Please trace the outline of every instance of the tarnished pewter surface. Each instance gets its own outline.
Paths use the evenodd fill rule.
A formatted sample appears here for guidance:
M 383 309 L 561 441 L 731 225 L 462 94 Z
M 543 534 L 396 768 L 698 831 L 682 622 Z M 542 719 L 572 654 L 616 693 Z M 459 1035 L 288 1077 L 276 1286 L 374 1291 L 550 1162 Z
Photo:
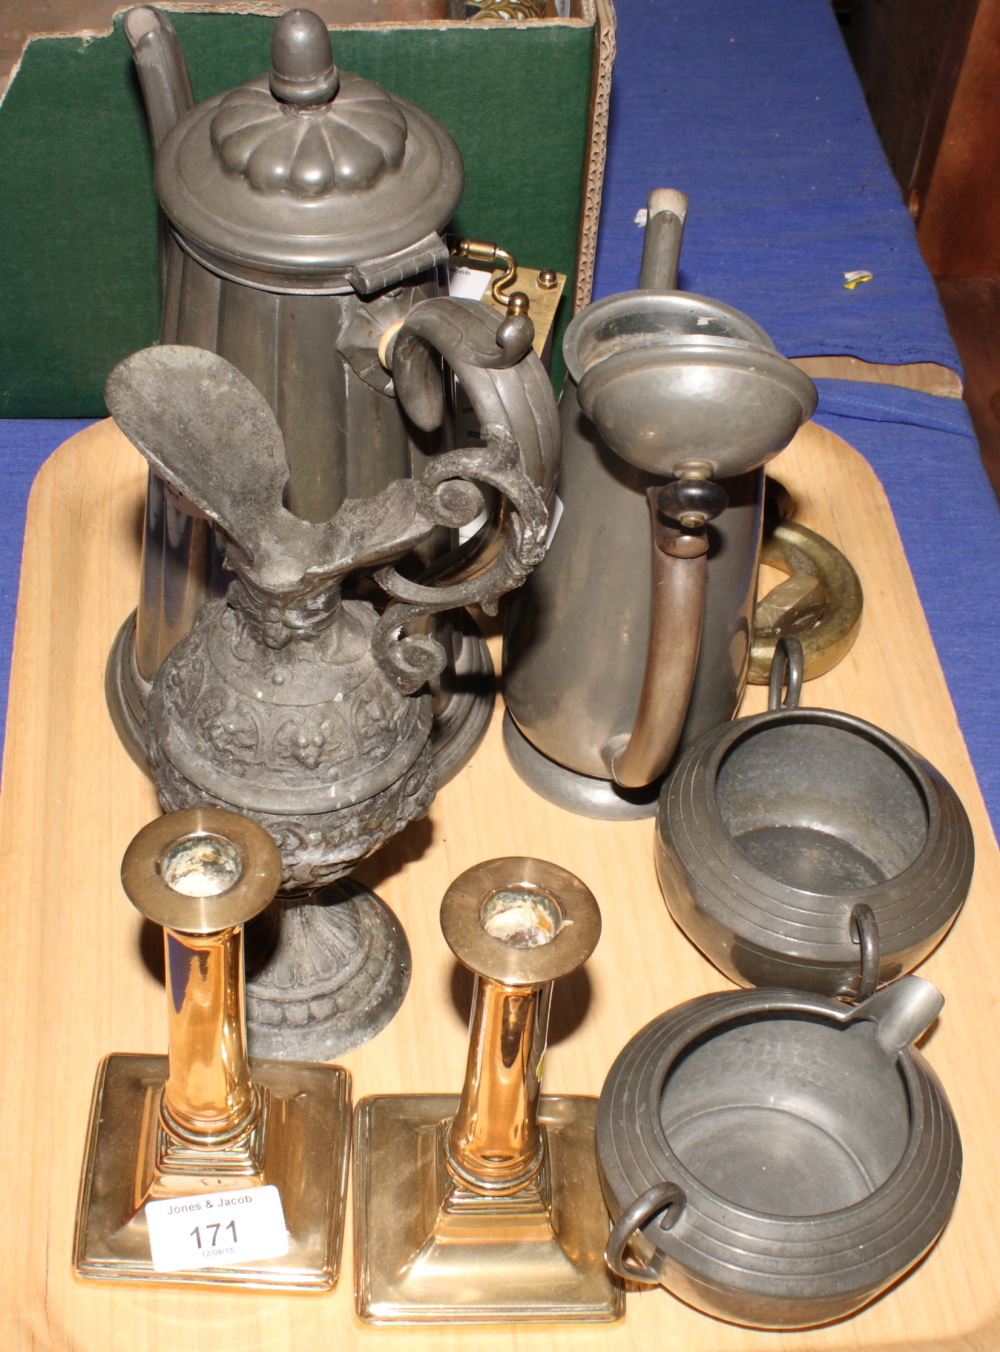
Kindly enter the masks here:
M 434 628 L 430 617 L 477 602 L 494 614 L 500 595 L 523 580 L 542 555 L 549 514 L 506 423 L 482 423 L 483 445 L 430 457 L 420 479 L 396 479 L 371 498 L 347 498 L 330 521 L 304 521 L 285 505 L 288 466 L 282 434 L 264 397 L 232 364 L 198 347 L 163 346 L 132 355 L 111 374 L 106 395 L 117 421 L 166 485 L 224 532 L 226 566 L 233 576 L 224 600 L 209 600 L 157 670 L 145 700 L 144 739 L 161 804 L 170 809 L 207 805 L 236 808 L 266 827 L 281 851 L 284 890 L 301 891 L 330 884 L 429 808 L 435 790 L 430 683 L 449 667 L 450 717 L 438 722 L 446 769 L 452 770 L 475 749 L 493 701 L 492 663 L 467 626 Z M 394 1014 L 405 994 L 409 969 L 405 938 L 392 916 L 373 899 L 332 912 L 283 909 L 255 1000 L 255 1022 L 268 1055 L 325 1058 L 374 1036 Z M 432 349 L 448 354 L 457 373 L 468 367 L 473 407 L 503 416 L 503 399 L 489 396 L 526 358 L 537 366 L 530 320 L 504 320 L 479 305 L 445 300 L 423 314 L 418 305 L 397 333 L 391 367 L 405 373 L 408 395 L 430 425 L 436 413 L 419 371 Z M 505 512 L 506 532 L 485 567 L 469 576 L 459 567 L 432 586 L 396 570 L 394 564 L 442 526 L 457 528 L 476 518 L 485 503 L 480 484 L 493 489 Z M 363 568 L 373 572 L 388 605 L 341 594 L 345 578 Z M 126 630 L 112 687 L 125 701 L 140 688 L 141 673 L 132 673 Z M 548 457 L 538 438 L 527 447 L 543 480 Z M 533 424 L 541 435 L 555 424 L 542 403 Z M 364 925 L 343 923 L 350 910 L 365 917 Z
M 856 1007 L 807 992 L 779 989 L 707 995 L 688 1001 L 653 1020 L 626 1045 L 609 1072 L 598 1107 L 597 1142 L 603 1187 L 614 1220 L 607 1258 L 622 1276 L 661 1285 L 707 1314 L 760 1328 L 800 1328 L 841 1318 L 864 1305 L 912 1267 L 937 1239 L 954 1206 L 961 1175 L 963 1149 L 945 1091 L 912 1044 L 938 1015 L 944 1002 L 931 983 L 908 975 Z
M 588 815 L 622 816 L 618 794 L 596 795 L 571 776 L 608 780 L 632 790 L 656 783 L 681 749 L 702 731 L 733 716 L 747 677 L 760 546 L 765 464 L 788 443 L 816 406 L 813 382 L 784 359 L 758 324 L 729 305 L 675 290 L 687 199 L 677 191 L 655 190 L 650 196 L 639 290 L 600 299 L 575 315 L 563 341 L 569 375 L 562 395 L 563 457 L 559 488 L 564 517 L 544 561 L 507 610 L 503 683 L 510 715 L 532 747 L 565 771 L 558 786 L 545 761 L 522 754 L 517 763 L 523 779 L 566 806 L 582 802 Z
M 431 460 L 421 481 L 397 480 L 372 499 L 348 499 L 330 523 L 309 523 L 289 513 L 282 500 L 287 475 L 281 434 L 265 401 L 253 385 L 223 359 L 197 348 L 159 347 L 135 355 L 115 369 L 107 388 L 116 419 L 163 477 L 226 532 L 228 566 L 235 575 L 226 600 L 206 603 L 190 633 L 173 649 L 153 680 L 146 711 L 147 749 L 163 800 L 174 807 L 204 801 L 227 803 L 266 821 L 281 843 L 289 888 L 331 881 L 427 807 L 434 791 L 430 750 L 431 696 L 420 689 L 445 666 L 446 652 L 430 634 L 404 633 L 409 621 L 479 600 L 488 609 L 541 558 L 547 515 L 543 501 L 523 470 L 519 447 L 501 425 L 487 425 L 484 448 L 450 452 Z M 508 535 L 488 568 L 473 578 L 430 587 L 404 578 L 390 564 L 442 523 L 461 524 L 479 512 L 483 498 L 472 477 L 506 495 L 512 508 Z M 454 352 L 457 365 L 467 331 L 481 348 L 489 331 L 503 337 L 504 322 L 481 307 L 443 301 L 420 331 Z M 354 569 L 381 565 L 379 584 L 400 602 L 379 616 L 370 602 L 340 598 L 340 583 Z M 520 361 L 531 344 L 509 355 L 494 342 L 500 370 Z M 403 363 L 408 332 L 405 324 L 397 340 Z M 481 353 L 469 349 L 470 366 Z
M 123 22 L 143 91 L 156 158 L 155 181 L 165 223 L 161 239 L 162 343 L 198 346 L 220 354 L 251 381 L 270 406 L 282 435 L 288 467 L 283 504 L 306 521 L 327 522 L 351 499 L 374 499 L 397 480 L 419 479 L 435 455 L 453 444 L 452 428 L 411 423 L 378 351 L 385 335 L 441 289 L 447 250 L 440 236 L 461 196 L 465 173 L 455 141 L 442 124 L 415 105 L 336 65 L 324 19 L 302 8 L 280 16 L 273 29 L 270 72 L 196 106 L 182 51 L 167 14 L 145 5 L 128 11 Z M 139 734 L 149 685 L 173 647 L 189 632 L 202 602 L 224 598 L 231 578 L 222 568 L 223 545 L 210 520 L 189 499 L 172 497 L 155 471 L 148 485 L 143 570 L 134 638 L 118 643 L 107 684 L 112 715 L 132 754 L 141 754 Z M 489 683 L 470 688 L 469 662 L 487 669 L 464 640 L 462 619 L 443 615 L 434 624 L 447 658 L 434 706 L 438 773 L 447 779 L 473 753 L 493 707 Z M 558 429 L 548 379 L 536 358 L 485 382 L 495 394 L 478 422 L 498 422 L 520 442 L 525 469 L 547 499 L 558 459 Z M 404 564 L 410 578 L 450 553 L 453 531 L 439 522 Z M 435 356 L 424 373 L 440 394 L 453 380 Z M 483 328 L 486 356 L 497 353 L 495 315 Z M 419 400 L 422 378 L 408 382 L 409 397 Z
M 375 894 L 349 878 L 320 888 L 307 897 L 281 898 L 247 930 L 247 1042 L 252 1056 L 328 1061 L 372 1038 L 393 1018 L 407 994 L 412 964 L 407 938 L 395 915 Z
M 710 730 L 685 753 L 662 790 L 656 830 L 656 863 L 662 891 L 673 919 L 712 962 L 740 985 L 788 985 L 838 997 L 857 998 L 866 980 L 864 926 L 866 920 L 879 953 L 868 983 L 888 981 L 915 967 L 948 932 L 968 894 L 976 855 L 971 825 L 956 792 L 932 765 L 888 733 L 848 713 L 797 706 L 798 692 L 767 712 Z M 784 637 L 781 646 L 798 644 L 794 637 Z

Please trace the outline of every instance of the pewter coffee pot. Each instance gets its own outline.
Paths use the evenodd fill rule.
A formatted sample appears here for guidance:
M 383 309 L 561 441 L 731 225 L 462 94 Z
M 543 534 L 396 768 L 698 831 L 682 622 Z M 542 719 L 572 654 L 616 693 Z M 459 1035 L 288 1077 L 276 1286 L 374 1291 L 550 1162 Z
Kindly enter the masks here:
M 437 369 L 437 417 L 419 422 L 402 410 L 392 372 L 381 359 L 392 333 L 419 303 L 438 294 L 448 252 L 440 235 L 463 194 L 464 173 L 458 147 L 444 127 L 416 105 L 352 73 L 337 70 L 326 25 L 310 10 L 290 10 L 274 24 L 271 72 L 195 106 L 183 54 L 167 16 L 146 5 L 126 12 L 123 23 L 142 85 L 156 157 L 154 182 L 164 217 L 162 343 L 202 347 L 225 358 L 256 386 L 278 421 L 288 462 L 285 506 L 304 521 L 328 522 L 348 500 L 373 499 L 395 481 L 420 477 L 433 454 L 451 445 L 445 396 L 455 374 Z M 207 599 L 224 597 L 229 581 L 213 522 L 151 473 L 148 489 L 139 605 L 118 635 L 108 667 L 109 702 L 120 733 L 141 762 L 144 758 L 142 721 L 153 678 Z M 434 679 L 433 745 L 439 782 L 468 760 L 485 729 L 493 702 L 493 667 L 481 636 L 464 609 L 423 621 L 447 652 L 445 667 Z M 558 455 L 557 413 L 542 365 L 529 358 L 493 385 L 488 421 L 504 425 L 516 440 L 544 496 L 551 491 Z M 455 532 L 442 526 L 416 547 L 403 569 L 414 578 L 430 567 L 453 580 L 476 568 L 481 546 L 496 550 L 495 523 L 454 558 Z
M 567 331 L 563 349 L 570 374 L 561 401 L 563 456 L 558 487 L 564 514 L 543 563 L 509 604 L 504 648 L 505 744 L 516 771 L 542 796 L 584 815 L 613 818 L 654 815 L 659 781 L 678 747 L 735 713 L 744 686 L 751 643 L 762 520 L 764 465 L 786 445 L 816 406 L 813 382 L 778 353 L 764 331 L 747 316 L 715 300 L 674 290 L 687 200 L 683 194 L 659 189 L 651 194 L 639 290 L 600 299 L 576 316 Z

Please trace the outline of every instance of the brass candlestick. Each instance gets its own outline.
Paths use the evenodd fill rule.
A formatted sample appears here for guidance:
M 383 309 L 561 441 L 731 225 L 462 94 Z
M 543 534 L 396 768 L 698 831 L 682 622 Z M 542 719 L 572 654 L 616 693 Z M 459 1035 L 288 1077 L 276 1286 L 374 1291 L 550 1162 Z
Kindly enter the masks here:
M 360 1318 L 371 1323 L 616 1320 L 624 1314 L 624 1289 L 602 1260 L 609 1229 L 595 1158 L 595 1098 L 539 1095 L 553 982 L 582 965 L 599 941 L 601 922 L 596 900 L 578 878 L 557 866 L 527 857 L 484 862 L 462 874 L 448 889 L 441 908 L 441 926 L 452 952 L 476 976 L 466 1075 L 462 1095 L 373 1096 L 359 1103 L 356 1117 L 355 1246 L 355 1300 Z
M 113 1054 L 98 1069 L 77 1218 L 76 1272 L 82 1278 L 253 1286 L 257 1288 L 317 1290 L 334 1286 L 339 1269 L 350 1123 L 350 1076 L 340 1066 L 247 1059 L 242 926 L 269 905 L 282 881 L 281 857 L 269 834 L 254 821 L 224 809 L 198 808 L 168 814 L 144 827 L 132 841 L 122 863 L 122 883 L 131 901 L 147 919 L 164 927 L 169 1056 Z M 287 1256 L 161 1275 L 152 1266 L 145 1205 L 150 1200 L 270 1185 L 278 1187 L 289 1240 Z

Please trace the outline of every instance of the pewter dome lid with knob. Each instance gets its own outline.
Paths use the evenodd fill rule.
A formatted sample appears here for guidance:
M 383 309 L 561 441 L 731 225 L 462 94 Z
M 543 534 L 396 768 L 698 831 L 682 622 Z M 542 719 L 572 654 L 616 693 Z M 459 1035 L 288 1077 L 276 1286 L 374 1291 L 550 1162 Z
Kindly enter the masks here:
M 155 178 L 158 199 L 188 252 L 220 275 L 269 289 L 311 293 L 369 292 L 395 284 L 446 259 L 447 252 L 438 234 L 452 216 L 465 184 L 462 161 L 454 140 L 439 122 L 410 101 L 352 73 L 336 69 L 327 28 L 317 14 L 299 8 L 279 17 L 272 36 L 272 71 L 198 105 L 171 130 L 156 155 Z

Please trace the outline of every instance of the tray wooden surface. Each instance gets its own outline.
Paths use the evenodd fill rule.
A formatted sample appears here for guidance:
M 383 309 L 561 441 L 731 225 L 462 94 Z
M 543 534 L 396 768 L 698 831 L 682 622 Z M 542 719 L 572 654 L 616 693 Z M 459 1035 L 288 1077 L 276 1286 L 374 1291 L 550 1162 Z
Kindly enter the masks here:
M 965 1147 L 965 1171 L 956 1211 L 943 1237 L 912 1275 L 854 1318 L 819 1330 L 780 1334 L 746 1330 L 706 1318 L 659 1289 L 630 1293 L 626 1320 L 617 1327 L 366 1329 L 353 1316 L 351 1234 L 347 1233 L 340 1286 L 333 1295 L 292 1297 L 80 1285 L 70 1268 L 73 1223 L 91 1092 L 99 1059 L 110 1051 L 161 1052 L 166 1040 L 164 991 L 156 976 L 158 932 L 143 923 L 120 889 L 118 866 L 132 835 L 158 811 L 152 786 L 118 743 L 104 705 L 103 668 L 115 631 L 136 600 L 145 464 L 109 421 L 73 436 L 42 467 L 30 499 L 13 660 L 0 812 L 3 1028 L 0 1091 L 0 1347 L 81 1352 L 301 1352 L 302 1348 L 515 1349 L 519 1352 L 832 1350 L 1000 1348 L 1000 1186 L 997 958 L 1000 953 L 998 850 L 887 501 L 867 462 L 834 434 L 809 425 L 772 467 L 798 500 L 798 518 L 843 547 L 861 574 L 866 604 L 861 636 L 842 665 L 804 688 L 804 703 L 850 710 L 886 728 L 922 752 L 948 776 L 965 802 L 975 829 L 978 859 L 972 891 L 952 933 L 920 970 L 946 993 L 947 1005 L 924 1045 L 955 1107 Z M 439 934 L 438 907 L 449 880 L 476 861 L 508 853 L 541 855 L 580 874 L 603 907 L 604 935 L 590 963 L 556 990 L 545 1090 L 597 1094 L 615 1054 L 648 1019 L 681 1000 L 729 985 L 672 924 L 659 893 L 652 860 L 652 822 L 604 824 L 573 816 L 537 798 L 516 778 L 502 754 L 498 711 L 490 735 L 470 765 L 441 792 L 430 813 L 357 871 L 397 912 L 411 940 L 415 968 L 408 998 L 394 1022 L 374 1041 L 342 1059 L 354 1075 L 354 1094 L 459 1090 L 464 1066 L 469 988 Z M 765 691 L 749 690 L 745 711 L 763 708 Z

